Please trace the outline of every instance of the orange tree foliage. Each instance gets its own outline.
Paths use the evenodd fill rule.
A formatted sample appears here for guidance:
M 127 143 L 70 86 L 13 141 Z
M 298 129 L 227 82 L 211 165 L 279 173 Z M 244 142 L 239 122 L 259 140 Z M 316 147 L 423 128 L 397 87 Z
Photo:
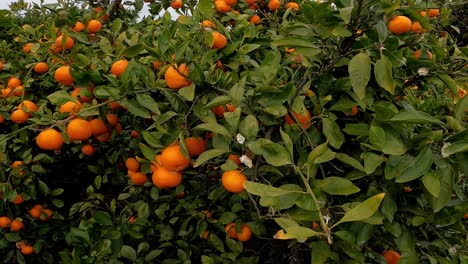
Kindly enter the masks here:
M 63 1 L 56 5 L 21 7 L 21 3 L 14 4 L 14 12 L 2 11 L 0 26 L 0 255 L 3 263 L 383 263 L 467 263 L 466 236 L 468 150 L 466 81 L 468 48 L 457 45 L 457 28 L 452 26 L 452 9 L 460 8 L 451 2 L 365 0 L 324 2 L 263 0 L 137 1 L 133 3 L 100 1 Z M 136 15 L 146 3 L 152 16 L 139 21 Z M 162 9 L 176 8 L 177 18 Z

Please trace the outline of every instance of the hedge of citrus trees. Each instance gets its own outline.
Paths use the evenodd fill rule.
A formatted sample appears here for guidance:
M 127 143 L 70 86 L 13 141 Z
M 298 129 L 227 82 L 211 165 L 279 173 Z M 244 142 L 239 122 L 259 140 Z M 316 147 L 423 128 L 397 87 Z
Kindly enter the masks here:
M 26 5 L 22 0 L 12 5 L 12 11 L 1 11 L 0 26 L 0 256 L 3 263 L 467 263 L 468 173 L 467 62 L 468 48 L 457 42 L 459 31 L 451 11 L 461 7 L 452 1 L 426 1 L 346 0 L 325 2 L 269 0 L 131 1 L 62 1 L 53 5 Z M 146 3 L 152 15 L 141 20 L 137 14 Z

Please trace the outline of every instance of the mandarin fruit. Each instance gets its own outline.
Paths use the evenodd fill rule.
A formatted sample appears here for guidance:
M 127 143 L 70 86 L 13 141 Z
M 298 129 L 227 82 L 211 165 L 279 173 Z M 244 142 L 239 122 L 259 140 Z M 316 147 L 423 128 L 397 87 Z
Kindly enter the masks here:
M 169 170 L 174 171 L 181 171 L 188 167 L 190 164 L 190 160 L 186 157 L 183 154 L 180 148 L 181 147 L 177 145 L 175 146 L 169 146 L 162 150 L 161 155 L 161 165 Z
M 95 33 L 99 32 L 101 30 L 102 26 L 101 22 L 97 20 L 93 19 L 88 22 L 87 28 L 88 32 L 92 34 Z
M 165 189 L 177 187 L 182 181 L 182 176 L 179 172 L 171 171 L 164 167 L 159 167 L 157 168 L 156 168 L 152 175 L 152 181 L 154 185 L 160 189 Z
M 42 74 L 48 71 L 49 67 L 48 67 L 47 63 L 43 62 L 41 62 L 37 63 L 34 67 L 34 71 L 37 73 Z
M 61 133 L 54 129 L 50 128 L 39 133 L 36 139 L 36 143 L 39 148 L 45 150 L 56 150 L 60 149 L 63 144 L 64 140 Z
M 185 139 L 185 144 L 188 152 L 190 156 L 197 156 L 204 152 L 206 148 L 206 143 L 202 138 L 196 137 L 190 137 Z
M 72 76 L 70 72 L 70 67 L 68 66 L 62 66 L 57 69 L 56 70 L 54 74 L 54 79 L 59 83 L 66 86 L 71 85 L 74 83 L 73 77 Z
M 400 254 L 396 251 L 392 250 L 385 250 L 382 254 L 385 259 L 386 259 L 387 263 L 388 264 L 396 264 L 398 263 L 400 258 Z
M 213 44 L 211 48 L 214 49 L 220 49 L 224 48 L 227 44 L 227 40 L 225 36 L 222 34 L 216 31 L 211 33 L 213 34 L 212 35 L 214 40 Z
M 139 162 L 134 158 L 132 157 L 130 157 L 126 159 L 125 164 L 126 168 L 131 171 L 135 172 L 139 170 L 140 166 Z
M 29 114 L 21 109 L 17 109 L 11 113 L 11 121 L 17 124 L 22 124 L 28 121 L 29 117 Z
M 247 177 L 238 170 L 230 170 L 232 171 L 227 171 L 223 173 L 221 180 L 223 187 L 229 192 L 235 193 L 239 193 L 243 191 L 244 189 L 243 183 L 247 180 Z
M 110 72 L 115 75 L 116 75 L 117 78 L 122 74 L 124 73 L 127 67 L 129 62 L 127 60 L 123 59 L 117 61 L 112 64 Z
M 179 89 L 183 87 L 189 86 L 192 82 L 187 79 L 187 77 L 190 71 L 186 64 L 181 64 L 177 69 L 172 66 L 168 68 L 164 75 L 165 80 L 167 85 L 170 89 Z
M 302 113 L 293 112 L 293 114 L 295 117 L 299 122 L 301 126 L 305 129 L 309 128 L 311 125 L 311 114 L 308 109 L 305 109 L 305 112 L 301 114 Z M 290 125 L 296 124 L 295 120 L 288 114 L 285 117 L 285 122 Z
M 389 22 L 388 27 L 391 33 L 399 35 L 400 34 L 402 34 L 408 32 L 411 30 L 411 25 L 412 25 L 411 21 L 408 17 L 404 16 L 394 16 Z

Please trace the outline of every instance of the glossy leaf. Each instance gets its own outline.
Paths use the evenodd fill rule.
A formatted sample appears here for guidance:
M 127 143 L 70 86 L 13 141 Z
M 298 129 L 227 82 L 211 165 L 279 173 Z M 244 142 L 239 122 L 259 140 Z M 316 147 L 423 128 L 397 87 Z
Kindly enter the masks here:
M 332 226 L 332 228 L 340 224 L 345 222 L 360 221 L 370 217 L 377 211 L 381 203 L 385 196 L 385 193 L 380 193 L 366 200 L 355 207 L 346 212 L 344 216 L 336 223 Z
M 349 63 L 348 68 L 352 88 L 354 92 L 360 100 L 366 97 L 366 88 L 371 76 L 371 63 L 369 55 L 366 53 L 359 53 L 353 57 Z

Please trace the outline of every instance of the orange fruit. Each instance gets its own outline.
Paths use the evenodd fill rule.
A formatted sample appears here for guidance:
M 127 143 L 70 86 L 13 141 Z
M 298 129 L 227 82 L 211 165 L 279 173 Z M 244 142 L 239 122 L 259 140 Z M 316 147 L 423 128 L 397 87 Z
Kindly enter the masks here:
M 18 108 L 27 112 L 28 111 L 33 112 L 37 112 L 38 110 L 38 106 L 33 102 L 28 100 L 24 100 L 18 107 Z
M 136 220 L 137 219 L 133 216 L 129 216 L 128 219 L 129 223 L 134 223 Z
M 358 107 L 357 106 L 353 106 L 351 109 L 351 116 L 357 116 L 357 115 L 359 111 Z
M 233 105 L 229 103 L 224 106 L 220 105 L 212 108 L 212 112 L 217 116 L 219 117 L 223 117 L 225 112 L 226 107 L 229 112 L 233 112 L 235 109 L 234 105 Z
M 318 230 L 319 226 L 314 220 L 311 225 L 312 229 L 314 230 Z
M 11 118 L 12 122 L 13 122 L 17 124 L 22 124 L 28 121 L 29 117 L 29 114 L 21 109 L 17 109 L 11 113 Z
M 14 89 L 12 92 L 14 96 L 16 96 L 20 97 L 24 95 L 24 86 L 20 85 L 21 86 L 18 86 L 15 88 Z
M 43 221 L 49 220 L 53 215 L 53 211 L 49 209 L 45 209 L 41 211 L 41 214 L 40 219 Z
M 468 213 L 465 213 L 464 215 L 464 219 L 468 219 Z
M 21 166 L 24 166 L 24 162 L 22 161 L 14 161 L 11 166 L 13 167 L 11 168 L 17 168 Z
M 124 71 L 125 73 L 126 67 L 127 67 L 129 62 L 127 60 L 123 59 L 121 60 L 119 60 L 113 63 L 110 70 L 112 74 L 116 75 L 117 79 Z
M 411 25 L 411 29 L 414 33 L 421 34 L 425 32 L 426 30 L 423 28 L 422 27 L 420 23 L 416 21 L 417 22 L 415 22 Z
M 398 263 L 400 258 L 400 254 L 396 251 L 392 250 L 385 250 L 382 254 L 385 259 L 386 259 L 387 263 L 388 264 L 396 264 Z
M 81 108 L 81 103 L 73 101 L 69 101 L 61 105 L 59 109 L 60 113 L 66 113 L 75 114 L 79 112 Z
M 63 39 L 63 35 L 61 35 L 56 39 L 55 44 L 57 48 L 62 49 L 64 47 L 66 49 L 70 49 L 72 48 L 74 44 L 74 40 L 71 37 L 67 36 L 65 40 L 65 44 L 63 46 L 62 43 Z
M 16 195 L 13 201 L 11 202 L 14 204 L 18 205 L 23 203 L 24 201 L 23 196 L 20 194 L 16 194 Z
M 238 241 L 243 242 L 245 242 L 251 239 L 252 235 L 252 233 L 250 227 L 246 224 L 242 224 L 241 227 L 241 232 L 237 234 L 237 237 Z
M 150 168 L 152 172 L 157 171 L 155 170 L 159 168 L 160 166 L 161 168 L 161 155 L 156 155 L 155 158 L 155 160 L 151 161 L 151 163 Z
M 161 69 L 162 63 L 163 62 L 157 61 L 153 61 L 152 64 L 154 69 L 159 70 Z
M 34 71 L 37 73 L 42 74 L 48 71 L 49 68 L 48 67 L 47 63 L 44 62 L 41 62 L 37 63 L 34 67 Z
M 430 19 L 431 18 L 435 17 L 439 15 L 440 11 L 439 9 L 429 9 L 427 13 L 427 11 L 421 11 L 420 14 L 421 16 L 425 17 L 429 14 Z
M 152 181 L 155 186 L 161 189 L 165 189 L 177 187 L 182 181 L 182 176 L 179 172 L 171 171 L 164 167 L 159 167 L 157 168 L 156 168 L 152 175 Z
M 223 173 L 221 180 L 223 187 L 229 192 L 235 193 L 239 193 L 243 191 L 244 189 L 243 183 L 247 180 L 247 177 L 238 170 L 230 170 L 232 171 L 227 171 Z
M 77 21 L 74 26 L 73 29 L 75 32 L 79 32 L 83 31 L 86 27 L 85 27 L 84 23 L 83 23 L 79 21 Z
M 414 52 L 414 57 L 417 59 L 419 59 L 421 55 L 421 49 L 419 49 Z M 432 60 L 433 56 L 431 52 L 427 51 L 426 50 L 427 54 L 427 59 Z
M 94 137 L 96 138 L 99 142 L 105 142 L 109 141 L 111 135 L 110 132 L 106 132 L 102 134 Z
M 268 7 L 270 11 L 274 11 L 278 10 L 281 4 L 279 0 L 269 0 L 268 5 Z
M 148 180 L 146 175 L 140 172 L 136 172 L 131 175 L 129 175 L 130 177 L 130 179 L 134 185 L 142 185 L 146 183 L 147 181 Z
M 211 48 L 214 49 L 220 49 L 224 48 L 227 44 L 227 40 L 225 36 L 222 34 L 216 31 L 211 33 L 213 34 L 212 35 L 214 40 L 213 44 Z
M 91 102 L 93 98 L 93 87 L 89 87 L 88 89 L 83 92 L 81 92 L 81 88 L 76 87 L 72 92 L 70 95 L 74 98 L 79 99 L 80 102 Z
M 130 157 L 126 159 L 125 164 L 126 168 L 131 171 L 136 172 L 139 170 L 140 166 L 139 162 L 134 158 L 132 157 Z
M 173 0 L 170 5 L 171 5 L 172 8 L 177 10 L 178 9 L 182 7 L 183 6 L 183 2 L 180 0 Z
M 83 154 L 89 156 L 93 154 L 94 154 L 95 150 L 94 146 L 90 144 L 86 144 L 82 146 L 81 150 Z
M 3 69 L 3 64 L 0 60 L 0 73 Z
M 245 1 L 248 5 L 252 5 L 256 4 L 257 0 L 245 0 Z
M 23 52 L 26 53 L 30 53 L 31 51 L 31 49 L 34 44 L 32 43 L 28 43 L 24 45 L 22 49 Z
M 97 137 L 106 133 L 108 133 L 108 129 L 102 119 L 94 119 L 90 121 L 90 123 L 92 127 L 93 134 L 96 138 Z
M 12 90 L 11 88 L 7 88 L 5 89 L 1 89 L 1 93 L 2 97 L 8 97 L 12 95 Z
M 66 86 L 71 85 L 74 83 L 73 77 L 72 76 L 70 72 L 70 67 L 68 66 L 62 66 L 57 69 L 56 70 L 54 74 L 54 79 L 59 83 Z
M 108 123 L 112 126 L 116 126 L 117 125 L 119 121 L 119 117 L 117 115 L 113 114 L 107 114 L 106 117 Z
M 223 0 L 217 0 L 215 3 L 215 8 L 218 12 L 223 13 L 229 12 L 231 10 L 231 6 L 230 6 Z
M 30 245 L 26 245 L 21 248 L 21 253 L 24 255 L 29 255 L 33 254 L 33 247 Z
M 96 33 L 100 31 L 102 27 L 102 25 L 100 21 L 93 19 L 88 22 L 87 29 L 89 33 Z
M 202 22 L 202 26 L 205 27 L 212 28 L 216 28 L 215 24 L 211 21 L 209 20 L 205 20 L 203 21 Z
M 237 0 L 224 0 L 227 5 L 232 6 L 237 4 Z M 233 12 L 237 12 L 237 14 L 239 14 L 238 11 L 236 11 L 234 10 Z
M 19 79 L 15 77 L 12 77 L 8 80 L 7 87 L 13 89 L 21 85 L 22 84 L 20 79 Z
M 42 205 L 41 208 L 34 206 L 36 207 L 31 208 L 29 212 L 30 216 L 35 219 L 38 219 L 41 215 L 41 211 Z
M 228 157 L 228 159 L 232 160 L 233 161 L 239 166 L 241 165 L 241 162 L 239 156 L 234 154 L 230 154 Z
M 22 221 L 18 220 L 14 219 L 16 220 L 12 220 L 10 226 L 10 230 L 14 232 L 17 232 L 24 228 L 24 225 Z
M 202 138 L 198 137 L 190 137 L 185 139 L 185 144 L 187 149 L 190 156 L 197 156 L 204 152 L 206 148 L 206 143 Z
M 179 89 L 183 87 L 189 86 L 191 83 L 186 77 L 189 73 L 190 71 L 186 64 L 181 64 L 177 69 L 172 66 L 168 68 L 164 75 L 167 86 L 171 89 Z
M 256 25 L 260 23 L 261 22 L 261 18 L 257 15 L 253 15 L 249 20 L 250 23 L 252 23 Z
M 292 8 L 290 9 L 296 10 L 294 11 L 300 10 L 299 4 L 298 4 L 295 2 L 290 2 L 286 4 L 285 7 L 287 9 Z
M 202 238 L 205 240 L 208 240 L 209 236 L 209 231 L 205 230 L 202 234 Z
M 138 131 L 134 130 L 132 130 L 131 133 L 131 137 L 134 138 L 138 138 L 139 136 L 139 135 Z
M 50 128 L 39 133 L 36 139 L 36 143 L 39 148 L 43 150 L 56 150 L 60 149 L 63 144 L 64 140 L 61 134 L 61 133 L 54 129 Z
M 411 25 L 412 25 L 411 21 L 408 17 L 404 16 L 394 16 L 389 22 L 388 27 L 391 33 L 399 35 L 400 34 L 402 34 L 408 32 L 411 30 Z
M 169 170 L 174 171 L 181 171 L 188 167 L 190 164 L 190 160 L 182 154 L 182 152 L 180 148 L 181 147 L 177 145 L 175 146 L 169 146 L 162 150 L 161 157 L 161 165 Z
M 11 219 L 5 216 L 1 216 L 3 217 L 0 217 L 0 228 L 7 228 L 11 223 Z
M 3 115 L 0 114 L 0 124 L 4 123 L 5 119 L 3 116 Z
M 91 124 L 86 120 L 79 118 L 77 118 L 70 121 L 67 126 L 66 131 L 71 140 L 86 140 L 88 139 L 92 136 L 93 132 Z
M 296 113 L 298 112 L 293 112 L 293 114 L 299 122 L 301 126 L 305 129 L 309 128 L 311 125 L 311 115 L 308 109 L 305 109 L 305 113 L 304 114 Z M 295 120 L 288 114 L 285 117 L 285 119 L 286 123 L 291 125 L 296 124 Z
M 235 239 L 237 238 L 236 225 L 235 223 L 231 222 L 232 223 L 228 223 L 225 227 L 225 231 L 230 238 Z

